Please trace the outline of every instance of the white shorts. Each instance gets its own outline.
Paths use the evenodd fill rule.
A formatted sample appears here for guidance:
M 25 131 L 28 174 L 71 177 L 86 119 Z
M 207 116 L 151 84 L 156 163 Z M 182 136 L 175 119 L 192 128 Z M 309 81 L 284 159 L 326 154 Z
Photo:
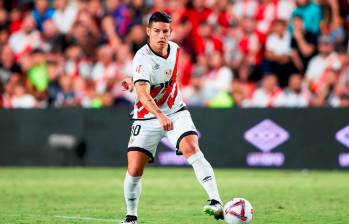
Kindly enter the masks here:
M 144 153 L 149 156 L 149 162 L 153 162 L 156 152 L 157 147 L 162 138 L 167 137 L 172 144 L 176 146 L 177 150 L 177 154 L 180 155 L 179 148 L 179 144 L 182 139 L 186 136 L 191 135 L 197 135 L 197 131 L 190 114 L 188 110 L 183 110 L 168 116 L 173 121 L 173 130 L 167 132 L 163 130 L 158 119 L 144 120 L 135 120 L 131 128 L 131 134 L 130 139 L 128 145 L 128 151 L 140 151 Z

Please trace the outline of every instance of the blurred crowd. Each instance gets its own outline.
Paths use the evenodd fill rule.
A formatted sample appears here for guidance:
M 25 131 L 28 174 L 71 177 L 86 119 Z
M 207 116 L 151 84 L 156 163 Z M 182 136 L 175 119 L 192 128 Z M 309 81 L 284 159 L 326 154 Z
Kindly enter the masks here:
M 126 77 L 132 76 L 131 64 L 133 56 L 138 49 L 148 42 L 144 26 L 153 11 L 164 11 L 172 16 L 172 40 L 178 43 L 182 49 L 179 62 L 178 81 L 187 105 L 216 108 L 247 107 L 349 107 L 349 58 L 348 49 L 349 1 L 335 0 L 127 0 L 0 0 L 0 108 L 30 108 L 73 107 L 96 108 L 132 104 L 134 94 L 123 90 L 121 83 Z

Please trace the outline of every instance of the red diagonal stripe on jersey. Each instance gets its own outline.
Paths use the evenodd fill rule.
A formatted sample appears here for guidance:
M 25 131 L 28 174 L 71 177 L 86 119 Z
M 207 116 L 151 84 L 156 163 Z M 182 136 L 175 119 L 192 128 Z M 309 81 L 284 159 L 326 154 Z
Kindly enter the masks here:
M 140 111 L 137 112 L 137 117 L 140 118 L 144 118 L 144 117 L 148 112 L 149 114 L 149 111 L 143 107 Z M 141 102 L 139 101 L 136 105 L 138 109 L 139 109 L 143 106 Z
M 140 118 L 144 118 L 145 115 L 149 113 L 149 111 L 143 107 L 143 109 L 141 109 L 141 110 L 137 112 L 137 117 Z M 161 87 L 159 87 L 161 86 L 157 87 L 150 91 L 151 98 L 152 96 L 153 98 L 161 91 Z M 138 109 L 142 107 L 143 106 L 141 102 L 140 101 L 136 104 Z
M 170 109 L 171 107 L 172 109 L 172 105 L 173 106 L 178 93 L 178 89 L 177 84 L 175 90 L 175 91 L 172 97 L 171 95 L 168 99 L 168 102 L 167 103 Z
M 156 97 L 158 95 L 162 88 L 160 87 L 162 86 L 158 86 L 156 87 L 152 90 L 150 92 L 152 98 Z
M 166 101 L 171 93 L 176 82 L 177 76 L 177 71 L 179 55 L 180 50 L 181 49 L 177 48 L 176 57 L 175 65 L 173 71 L 170 81 L 172 81 L 172 85 L 168 87 L 165 93 L 162 98 L 157 101 L 157 105 L 160 106 L 162 106 Z

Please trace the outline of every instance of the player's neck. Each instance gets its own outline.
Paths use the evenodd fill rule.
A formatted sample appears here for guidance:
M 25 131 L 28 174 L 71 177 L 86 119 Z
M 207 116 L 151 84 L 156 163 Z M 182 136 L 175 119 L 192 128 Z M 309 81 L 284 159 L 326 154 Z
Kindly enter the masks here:
M 169 53 L 168 50 L 169 52 L 169 44 L 166 44 L 164 47 L 160 48 L 155 46 L 150 43 L 148 44 L 152 51 L 158 55 L 159 55 L 163 57 L 167 57 Z

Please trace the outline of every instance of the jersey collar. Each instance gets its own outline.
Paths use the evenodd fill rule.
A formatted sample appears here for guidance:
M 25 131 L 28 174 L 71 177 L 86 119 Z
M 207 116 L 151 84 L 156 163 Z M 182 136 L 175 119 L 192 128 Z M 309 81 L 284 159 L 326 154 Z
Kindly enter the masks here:
M 154 51 L 151 47 L 149 43 L 147 43 L 148 46 L 151 51 L 156 55 L 162 58 L 167 59 L 170 54 L 170 44 L 168 44 L 167 55 L 165 56 L 159 54 Z

